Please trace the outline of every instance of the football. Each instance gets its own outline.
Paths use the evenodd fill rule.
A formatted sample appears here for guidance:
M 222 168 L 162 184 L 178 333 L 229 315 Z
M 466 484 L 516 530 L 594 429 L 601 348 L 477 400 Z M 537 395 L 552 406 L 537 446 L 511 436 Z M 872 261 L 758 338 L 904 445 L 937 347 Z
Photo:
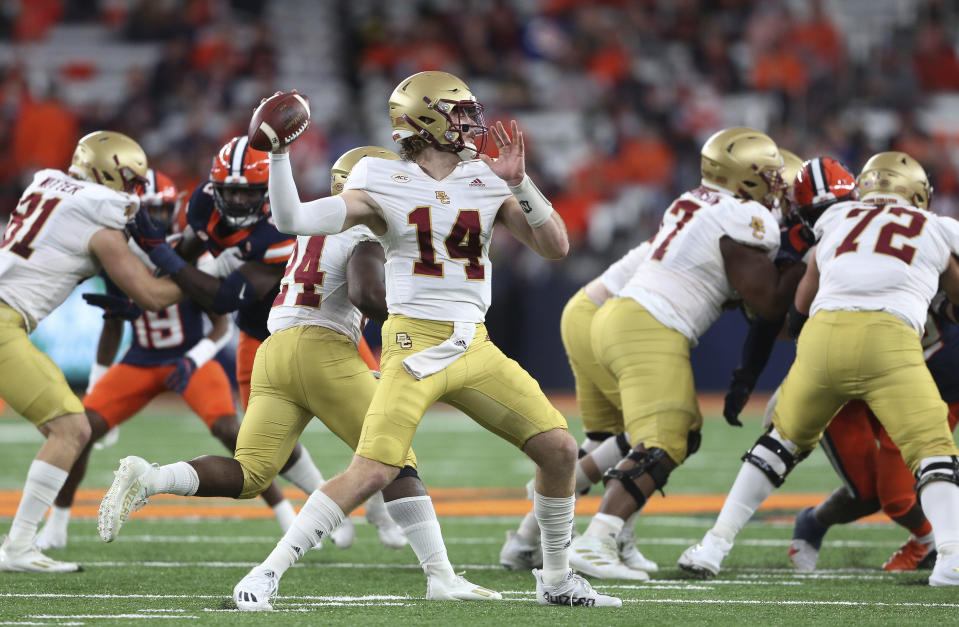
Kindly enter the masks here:
M 275 94 L 261 103 L 254 111 L 248 131 L 249 145 L 258 150 L 269 151 L 292 144 L 308 127 L 310 122 L 310 110 L 309 101 L 306 96 L 295 92 L 288 92 Z

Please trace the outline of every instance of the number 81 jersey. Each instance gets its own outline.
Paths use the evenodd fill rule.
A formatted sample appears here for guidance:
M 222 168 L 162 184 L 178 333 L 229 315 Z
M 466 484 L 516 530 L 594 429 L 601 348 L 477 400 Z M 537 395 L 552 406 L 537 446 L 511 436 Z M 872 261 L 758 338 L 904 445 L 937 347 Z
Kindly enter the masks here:
M 486 164 L 477 160 L 461 162 L 441 181 L 428 176 L 416 163 L 367 157 L 359 161 L 352 170 L 344 188 L 365 191 L 380 206 L 387 224 L 387 233 L 379 237 L 386 254 L 385 278 L 389 313 L 406 315 L 413 318 L 455 322 L 483 322 L 490 303 L 492 270 L 488 254 L 494 223 L 500 207 L 511 195 L 505 182 L 493 173 Z

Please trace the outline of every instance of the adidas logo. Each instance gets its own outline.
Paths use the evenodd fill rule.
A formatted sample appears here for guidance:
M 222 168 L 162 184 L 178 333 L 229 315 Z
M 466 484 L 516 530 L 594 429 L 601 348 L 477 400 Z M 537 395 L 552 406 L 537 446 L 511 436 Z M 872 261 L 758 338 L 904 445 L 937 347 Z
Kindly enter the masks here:
M 485 188 L 487 186 L 478 178 L 477 178 L 472 181 L 469 184 L 470 187 L 481 187 Z

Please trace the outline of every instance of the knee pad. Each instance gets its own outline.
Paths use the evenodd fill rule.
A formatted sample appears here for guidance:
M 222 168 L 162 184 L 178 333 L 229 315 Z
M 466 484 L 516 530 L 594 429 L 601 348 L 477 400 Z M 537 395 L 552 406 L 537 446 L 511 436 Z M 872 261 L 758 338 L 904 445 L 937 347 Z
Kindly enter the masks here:
M 809 454 L 808 452 L 795 454 L 796 446 L 790 442 L 781 438 L 774 428 L 767 433 L 760 437 L 752 448 L 743 455 L 742 461 L 749 463 L 760 469 L 775 487 L 780 487 L 793 468 Z
M 619 480 L 628 493 L 633 497 L 640 509 L 645 505 L 647 498 L 636 484 L 636 480 L 643 474 L 648 474 L 652 479 L 656 488 L 662 493 L 662 489 L 665 485 L 672 469 L 666 466 L 664 461 L 669 459 L 667 452 L 657 447 L 642 451 L 634 450 L 625 457 L 635 462 L 636 466 L 627 470 L 611 468 L 604 473 L 603 477 L 604 485 L 611 479 Z
M 609 432 L 593 431 L 587 431 L 585 434 L 586 439 L 579 448 L 578 457 L 581 458 L 589 454 L 598 447 L 602 443 L 609 438 L 613 436 L 613 434 Z
M 936 456 L 923 459 L 920 463 L 920 468 L 916 476 L 917 480 L 915 488 L 917 495 L 920 494 L 922 489 L 928 484 L 935 481 L 945 481 L 953 483 L 959 486 L 959 457 L 955 456 Z

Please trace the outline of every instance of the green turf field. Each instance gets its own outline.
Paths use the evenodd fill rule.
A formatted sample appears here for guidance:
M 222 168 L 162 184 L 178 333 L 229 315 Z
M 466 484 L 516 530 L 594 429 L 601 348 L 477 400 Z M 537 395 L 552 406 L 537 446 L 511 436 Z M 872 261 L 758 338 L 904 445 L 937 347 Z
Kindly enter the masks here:
M 119 539 L 108 546 L 99 540 L 93 520 L 72 520 L 69 547 L 49 554 L 82 562 L 86 571 L 68 575 L 0 574 L 0 624 L 46 625 L 135 624 L 314 624 L 404 625 L 408 624 L 605 625 L 718 623 L 861 624 L 959 623 L 959 601 L 954 590 L 924 586 L 927 573 L 885 574 L 878 567 L 905 539 L 906 533 L 888 524 L 860 524 L 831 530 L 820 558 L 821 571 L 801 576 L 790 570 L 786 554 L 794 512 L 769 512 L 746 527 L 717 580 L 685 580 L 674 564 L 680 552 L 702 536 L 713 517 L 643 516 L 637 528 L 640 550 L 662 566 L 649 584 L 595 582 L 599 589 L 624 598 L 623 608 L 546 608 L 535 604 L 531 574 L 503 571 L 496 562 L 505 531 L 515 527 L 518 517 L 441 518 L 452 562 L 473 581 L 504 592 L 503 602 L 455 603 L 425 601 L 425 580 L 410 549 L 395 551 L 379 547 L 373 529 L 356 518 L 358 535 L 354 548 L 313 551 L 284 577 L 272 616 L 241 614 L 231 607 L 231 587 L 272 548 L 279 534 L 274 520 L 150 520 L 148 506 L 125 525 Z M 518 487 L 528 481 L 533 467 L 516 451 L 453 411 L 436 410 L 426 417 L 414 443 L 428 487 Z M 150 411 L 123 427 L 117 446 L 94 454 L 85 487 L 107 487 L 118 458 L 134 453 L 162 463 L 217 451 L 201 422 L 176 408 Z M 666 493 L 726 493 L 739 466 L 739 456 L 761 431 L 755 414 L 743 429 L 731 429 L 718 417 L 706 418 L 703 449 L 671 478 Z M 8 413 L 0 422 L 0 490 L 17 490 L 41 439 L 26 422 Z M 793 473 L 783 491 L 826 492 L 839 484 L 823 455 L 817 452 Z M 303 437 L 316 462 L 328 476 L 345 467 L 349 452 L 315 423 Z M 571 429 L 578 438 L 582 426 L 571 417 Z

